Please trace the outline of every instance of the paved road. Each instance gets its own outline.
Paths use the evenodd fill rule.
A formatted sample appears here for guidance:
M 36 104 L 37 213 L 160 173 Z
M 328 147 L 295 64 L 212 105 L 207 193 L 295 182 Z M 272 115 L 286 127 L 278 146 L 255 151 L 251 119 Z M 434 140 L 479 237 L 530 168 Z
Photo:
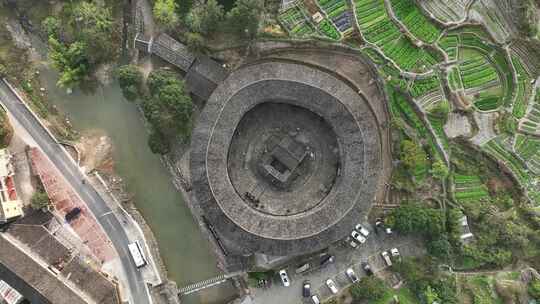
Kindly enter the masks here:
M 0 81 L 0 101 L 34 139 L 41 149 L 61 173 L 76 192 L 87 205 L 103 228 L 112 242 L 114 247 L 118 253 L 129 285 L 131 303 L 144 304 L 151 303 L 147 287 L 143 280 L 142 275 L 137 269 L 132 261 L 127 248 L 129 241 L 127 236 L 121 224 L 106 203 L 91 185 L 88 183 L 83 184 L 82 181 L 85 177 L 78 167 L 46 131 L 37 120 L 19 100 L 16 95 L 12 93 L 8 86 L 2 81 Z

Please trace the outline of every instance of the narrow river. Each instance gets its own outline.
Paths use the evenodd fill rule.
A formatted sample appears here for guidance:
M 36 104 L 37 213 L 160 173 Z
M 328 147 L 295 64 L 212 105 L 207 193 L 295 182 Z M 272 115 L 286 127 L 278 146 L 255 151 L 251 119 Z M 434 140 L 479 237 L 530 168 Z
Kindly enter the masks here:
M 180 287 L 190 283 L 210 278 L 218 274 L 215 257 L 211 254 L 208 243 L 202 236 L 181 194 L 174 188 L 167 170 L 162 164 L 158 156 L 151 153 L 147 145 L 147 133 L 137 109 L 134 104 L 124 99 L 117 83 L 98 88 L 92 95 L 86 95 L 77 90 L 68 96 L 64 90 L 56 88 L 57 74 L 52 70 L 45 67 L 41 71 L 42 82 L 49 94 L 49 102 L 57 106 L 59 110 L 67 115 L 76 130 L 82 131 L 100 129 L 106 132 L 113 142 L 113 157 L 117 173 L 123 178 L 127 185 L 128 191 L 134 195 L 135 204 L 146 220 L 158 241 L 161 254 L 169 273 L 169 278 L 177 282 Z M 183 298 L 183 304 L 220 304 L 232 296 L 234 291 L 231 286 L 228 285 L 211 289 L 197 295 Z

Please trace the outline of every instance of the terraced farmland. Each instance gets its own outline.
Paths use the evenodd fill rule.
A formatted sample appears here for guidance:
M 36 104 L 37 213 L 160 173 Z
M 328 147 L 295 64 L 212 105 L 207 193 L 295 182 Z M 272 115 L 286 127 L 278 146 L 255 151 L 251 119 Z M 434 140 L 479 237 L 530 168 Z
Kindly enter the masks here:
M 516 72 L 517 83 L 516 88 L 514 95 L 513 106 L 512 112 L 514 116 L 519 119 L 524 117 L 526 113 L 528 103 L 532 93 L 533 87 L 531 83 L 532 79 L 521 60 L 516 56 L 512 54 L 512 63 Z
M 320 36 L 332 39 L 333 40 L 340 40 L 342 36 L 333 23 L 333 22 L 325 17 L 317 24 L 313 22 L 308 12 L 301 2 L 298 2 L 297 4 L 282 11 L 278 14 L 278 19 L 282 26 L 292 35 L 298 37 L 305 37 Z
M 450 144 L 444 130 L 446 118 L 435 115 L 434 108 L 444 102 L 449 102 L 451 111 L 462 105 L 473 104 L 472 110 L 481 112 L 510 111 L 519 121 L 516 135 L 507 135 L 514 130 L 502 130 L 504 135 L 497 135 L 491 123 L 485 124 L 481 116 L 473 115 L 480 129 L 481 141 L 470 140 L 498 162 L 511 173 L 530 199 L 540 205 L 540 140 L 533 138 L 531 134 L 540 135 L 540 92 L 535 91 L 534 81 L 540 72 L 532 62 L 525 49 L 513 43 L 506 48 L 489 34 L 483 26 L 463 24 L 467 0 L 454 0 L 450 2 L 439 0 L 427 0 L 418 2 L 413 0 L 354 0 L 350 3 L 346 0 L 298 0 L 293 7 L 280 13 L 279 20 L 292 37 L 322 36 L 338 41 L 345 41 L 349 46 L 357 49 L 374 64 L 386 87 L 391 115 L 403 129 L 407 136 L 420 141 L 432 159 L 446 159 L 450 149 Z M 489 197 L 487 189 L 477 176 L 457 175 L 455 179 L 456 200 L 474 200 Z M 458 26 L 445 25 L 427 17 L 417 3 L 432 13 L 441 21 L 451 21 Z M 456 105 L 446 91 L 446 84 L 452 92 L 459 94 Z M 416 168 L 413 173 L 418 177 L 425 175 L 429 168 Z M 321 16 L 313 15 L 316 10 L 320 11 Z
M 318 4 L 328 17 L 335 25 L 341 33 L 349 33 L 353 28 L 353 14 L 352 10 L 349 6 L 347 1 L 343 0 L 318 0 L 317 2 Z
M 536 174 L 540 174 L 540 140 L 531 137 L 526 135 L 518 134 L 515 140 L 514 149 L 519 157 L 525 162 L 528 168 Z
M 488 111 L 495 110 L 503 104 L 502 93 L 502 87 L 500 83 L 500 78 L 497 70 L 488 58 L 476 50 L 468 49 L 464 49 L 460 54 L 460 60 L 459 67 L 461 82 L 468 95 L 472 97 L 475 107 L 482 111 Z
M 535 93 L 536 93 L 533 103 L 530 107 L 527 113 L 524 118 L 520 121 L 519 130 L 524 131 L 522 132 L 539 135 L 540 133 L 540 89 L 537 89 Z
M 475 201 L 489 198 L 488 188 L 484 185 L 478 176 L 470 175 L 465 175 L 455 174 L 453 178 L 454 180 L 454 195 L 456 200 L 461 201 Z
M 417 39 L 427 43 L 434 43 L 442 33 L 441 29 L 437 27 L 434 23 L 424 16 L 413 0 L 391 0 L 392 8 L 396 16 Z
M 365 40 L 378 46 L 386 56 L 396 63 L 399 67 L 407 71 L 425 71 L 438 62 L 438 58 L 434 55 L 423 49 L 413 45 L 411 41 L 401 33 L 399 28 L 390 18 L 386 10 L 383 0 L 354 0 L 354 6 L 356 21 Z
M 458 59 L 458 51 L 459 37 L 456 35 L 449 35 L 440 39 L 438 43 L 441 48 L 447 53 L 449 60 L 454 61 Z

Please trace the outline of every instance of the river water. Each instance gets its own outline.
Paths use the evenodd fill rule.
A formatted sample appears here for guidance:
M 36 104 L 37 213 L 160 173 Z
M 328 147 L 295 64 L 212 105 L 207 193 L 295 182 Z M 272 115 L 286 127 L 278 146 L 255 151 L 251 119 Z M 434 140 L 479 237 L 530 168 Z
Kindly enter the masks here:
M 64 90 L 56 88 L 57 73 L 46 67 L 42 67 L 41 72 L 42 83 L 48 92 L 50 103 L 56 105 L 61 112 L 67 115 L 75 129 L 81 132 L 98 129 L 103 130 L 113 141 L 113 156 L 116 172 L 123 178 L 129 192 L 134 195 L 134 203 L 151 228 L 158 242 L 160 252 L 168 270 L 169 278 L 177 282 L 180 287 L 191 283 L 210 278 L 218 274 L 215 257 L 211 254 L 208 242 L 203 237 L 181 195 L 172 184 L 170 174 L 161 162 L 159 157 L 151 152 L 147 145 L 147 132 L 135 105 L 123 98 L 121 91 L 116 82 L 99 88 L 91 95 L 84 94 L 77 90 L 68 96 Z M 186 304 L 221 304 L 234 295 L 234 290 L 229 284 L 181 299 Z

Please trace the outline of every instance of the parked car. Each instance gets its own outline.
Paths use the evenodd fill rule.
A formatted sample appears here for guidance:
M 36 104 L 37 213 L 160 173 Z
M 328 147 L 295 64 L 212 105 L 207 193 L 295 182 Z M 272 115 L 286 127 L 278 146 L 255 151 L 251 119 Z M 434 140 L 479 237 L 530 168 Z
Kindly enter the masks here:
M 383 251 L 381 254 L 381 255 L 385 261 L 388 266 L 392 266 L 392 262 L 390 258 L 390 256 L 387 251 Z
M 361 265 L 362 268 L 366 274 L 366 275 L 370 276 L 373 275 L 373 272 L 370 265 L 366 262 L 362 262 Z
M 391 235 L 393 232 L 391 228 L 390 227 L 386 227 L 385 230 L 385 231 L 387 235 Z
M 393 258 L 397 258 L 395 259 L 401 260 L 401 257 L 399 252 L 397 248 L 393 248 L 390 250 L 392 257 Z
M 328 279 L 326 282 L 327 287 L 328 287 L 333 294 L 337 294 L 338 292 L 338 291 L 337 287 L 332 279 Z
M 317 295 L 313 295 L 311 298 L 313 304 L 320 304 L 320 301 Z
M 346 275 L 348 276 L 352 283 L 355 283 L 359 281 L 359 279 L 356 275 L 353 269 L 352 268 L 348 268 L 346 271 Z
M 334 262 L 335 260 L 335 256 L 331 255 L 327 255 L 321 260 L 320 264 L 321 266 L 325 266 L 326 265 Z
M 364 244 L 366 242 L 366 238 L 360 234 L 360 233 L 355 230 L 354 229 L 351 233 L 351 236 L 357 241 L 361 244 Z
M 285 269 L 283 269 L 279 271 L 279 275 L 284 287 L 288 287 L 290 286 L 290 282 L 289 278 Z
M 311 296 L 311 285 L 309 281 L 307 279 L 303 284 L 302 293 L 303 297 L 305 297 L 307 298 Z
M 351 239 L 349 239 L 348 243 L 349 243 L 351 247 L 355 249 L 358 248 L 358 243 Z
M 75 207 L 65 214 L 65 219 L 68 223 L 74 220 L 79 217 L 80 214 L 82 210 L 78 207 Z
M 310 265 L 311 264 L 307 263 L 305 264 L 304 264 L 300 266 L 295 270 L 296 274 L 300 274 L 304 272 L 305 272 L 310 269 Z
M 364 227 L 360 224 L 359 224 L 355 226 L 355 229 L 359 232 L 365 237 L 367 238 L 369 234 L 369 231 Z

